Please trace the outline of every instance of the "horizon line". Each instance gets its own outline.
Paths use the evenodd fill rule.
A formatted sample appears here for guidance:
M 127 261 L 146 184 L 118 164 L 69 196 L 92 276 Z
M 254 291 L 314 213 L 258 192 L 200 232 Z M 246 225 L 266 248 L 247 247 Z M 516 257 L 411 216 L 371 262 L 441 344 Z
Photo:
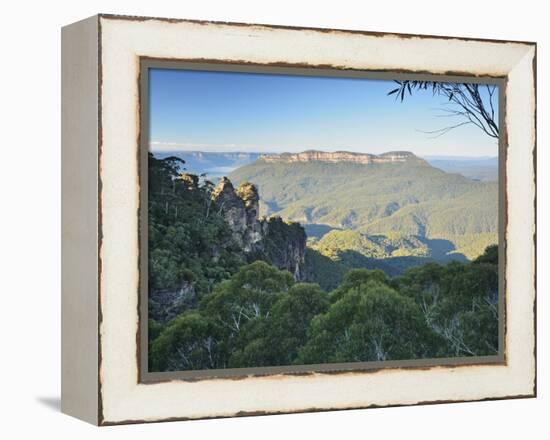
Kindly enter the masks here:
M 194 153 L 227 154 L 247 154 L 270 155 L 293 154 L 300 154 L 313 151 L 317 152 L 332 153 L 347 153 L 354 154 L 373 155 L 377 156 L 389 153 L 394 153 L 398 152 L 403 153 L 410 153 L 421 158 L 462 158 L 489 159 L 498 158 L 498 155 L 482 155 L 478 156 L 465 154 L 466 155 L 434 154 L 428 154 L 416 153 L 410 150 L 402 149 L 391 149 L 376 153 L 362 152 L 339 149 L 329 150 L 320 150 L 313 148 L 309 148 L 299 151 L 294 152 L 288 151 L 269 151 L 247 150 L 218 150 L 184 149 L 186 148 L 176 149 L 171 148 L 167 149 L 154 149 L 148 149 L 152 153 Z

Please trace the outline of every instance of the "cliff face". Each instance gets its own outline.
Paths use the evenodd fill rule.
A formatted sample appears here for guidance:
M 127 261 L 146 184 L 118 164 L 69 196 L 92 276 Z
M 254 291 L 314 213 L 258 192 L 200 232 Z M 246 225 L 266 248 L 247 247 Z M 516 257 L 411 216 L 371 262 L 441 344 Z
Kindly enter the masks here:
M 304 273 L 306 238 L 305 230 L 297 223 L 285 223 L 280 217 L 264 218 L 259 218 L 259 195 L 256 187 L 249 183 L 244 183 L 235 189 L 230 180 L 224 177 L 220 181 L 212 193 L 212 197 L 233 233 L 233 238 L 242 250 L 248 260 L 262 259 L 281 269 L 290 271 L 297 281 L 303 279 Z
M 256 188 L 250 184 L 243 184 L 236 191 L 229 179 L 223 177 L 213 191 L 212 196 L 218 207 L 232 231 L 234 239 L 246 255 L 257 251 L 258 244 L 262 239 L 262 225 L 258 218 L 259 212 L 259 196 Z
M 395 151 L 384 153 L 379 155 L 341 151 L 333 152 L 326 152 L 314 150 L 310 150 L 299 153 L 266 154 L 260 156 L 259 160 L 270 163 L 280 163 L 309 162 L 316 161 L 332 163 L 341 162 L 349 162 L 363 164 L 381 163 L 404 162 L 414 160 L 423 161 L 411 152 L 403 151 Z
M 286 270 L 293 274 L 294 278 L 298 281 L 304 281 L 306 276 L 305 266 L 306 234 L 304 228 L 298 223 L 293 222 L 289 223 L 285 222 L 281 217 L 276 216 L 261 220 L 262 226 L 263 236 L 261 244 L 263 254 L 266 260 L 280 269 Z
M 280 217 L 266 218 L 259 218 L 259 196 L 257 188 L 249 183 L 244 183 L 236 189 L 228 178 L 222 178 L 210 194 L 201 191 L 198 176 L 190 174 L 182 174 L 179 178 L 178 184 L 185 188 L 185 192 L 178 194 L 187 197 L 189 202 L 198 202 L 195 213 L 188 211 L 192 219 L 196 213 L 203 221 L 205 205 L 209 213 L 216 209 L 216 218 L 223 217 L 230 230 L 229 234 L 224 225 L 224 241 L 211 243 L 208 249 L 196 249 L 194 253 L 199 254 L 204 250 L 206 254 L 200 261 L 201 267 L 222 266 L 228 262 L 219 263 L 221 251 L 229 244 L 230 252 L 240 265 L 246 261 L 263 260 L 282 270 L 288 270 L 296 280 L 303 280 L 305 276 L 305 259 L 306 237 L 304 229 L 297 223 L 286 223 Z M 196 273 L 201 273 L 190 269 L 186 263 L 188 273 L 177 284 L 167 288 L 151 288 L 149 294 L 149 316 L 152 320 L 163 323 L 168 322 L 184 310 L 197 307 L 200 291 Z M 174 262 L 165 259 L 160 264 L 168 265 Z M 199 243 L 201 237 L 196 237 Z

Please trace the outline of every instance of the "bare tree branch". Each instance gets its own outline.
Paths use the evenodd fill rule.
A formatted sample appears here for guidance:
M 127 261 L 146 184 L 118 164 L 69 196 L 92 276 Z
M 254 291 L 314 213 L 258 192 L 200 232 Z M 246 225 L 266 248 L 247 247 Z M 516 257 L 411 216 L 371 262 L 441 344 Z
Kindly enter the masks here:
M 441 136 L 458 127 L 472 123 L 471 121 L 467 121 L 465 122 L 459 123 L 454 125 L 431 131 L 427 131 L 417 130 L 419 131 L 426 134 L 434 134 L 436 135 L 431 137 L 433 138 L 437 138 Z
M 444 115 L 438 117 L 459 117 L 467 120 L 466 121 L 435 130 L 425 132 L 429 134 L 438 134 L 434 137 L 442 136 L 452 130 L 464 125 L 472 124 L 484 132 L 487 136 L 498 139 L 499 135 L 499 129 L 496 117 L 495 103 L 497 86 L 493 85 L 485 85 L 484 100 L 479 84 L 465 83 L 451 83 L 409 80 L 395 81 L 399 86 L 388 92 L 388 95 L 395 95 L 395 99 L 403 102 L 407 94 L 412 95 L 413 91 L 419 91 L 431 89 L 433 96 L 440 95 L 447 99 L 448 104 L 456 107 L 452 109 L 440 109 L 448 113 Z

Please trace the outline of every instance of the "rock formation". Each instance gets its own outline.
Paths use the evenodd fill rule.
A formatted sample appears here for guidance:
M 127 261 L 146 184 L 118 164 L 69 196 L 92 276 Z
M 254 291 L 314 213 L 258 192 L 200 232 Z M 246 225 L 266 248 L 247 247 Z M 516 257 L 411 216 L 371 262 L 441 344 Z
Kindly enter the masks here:
M 326 152 L 314 150 L 310 150 L 299 153 L 266 154 L 259 157 L 261 161 L 272 163 L 277 162 L 284 162 L 288 163 L 297 162 L 307 162 L 316 161 L 333 163 L 340 162 L 350 162 L 362 164 L 402 162 L 413 160 L 423 161 L 411 152 L 403 151 L 395 151 L 384 153 L 379 155 L 341 151 L 333 152 Z
M 236 190 L 229 179 L 223 177 L 219 182 L 212 193 L 212 197 L 232 231 L 235 240 L 245 254 L 250 254 L 257 251 L 258 244 L 262 239 L 262 225 L 258 218 L 259 214 L 259 196 L 256 187 L 250 183 L 245 183 Z
M 262 248 L 264 259 L 280 269 L 289 271 L 297 281 L 305 281 L 305 253 L 307 236 L 304 229 L 299 223 L 293 222 L 285 222 L 280 216 L 276 216 L 261 220 L 263 237 L 260 243 Z
M 297 280 L 303 279 L 306 241 L 306 235 L 304 229 L 297 223 L 286 223 L 280 217 L 264 218 L 259 218 L 259 196 L 257 188 L 253 184 L 246 182 L 235 189 L 230 180 L 224 177 L 219 182 L 212 193 L 212 197 L 232 231 L 234 239 L 249 261 L 262 259 L 283 270 L 289 270 Z
M 236 245 L 238 254 L 245 261 L 251 262 L 259 259 L 267 262 L 280 269 L 290 271 L 296 280 L 303 280 L 305 276 L 305 259 L 306 237 L 304 229 L 297 223 L 287 223 L 279 217 L 267 218 L 259 218 L 259 196 L 257 188 L 253 184 L 245 183 L 235 189 L 230 180 L 223 177 L 211 192 L 212 209 L 217 209 L 231 230 L 232 240 Z M 192 279 L 186 279 L 176 288 L 149 291 L 149 318 L 162 323 L 168 322 L 184 310 L 197 306 L 198 296 Z M 183 174 L 179 177 L 188 191 L 197 191 L 199 179 L 196 175 Z M 216 263 L 216 255 L 228 243 L 219 243 L 218 249 L 214 249 L 212 263 Z

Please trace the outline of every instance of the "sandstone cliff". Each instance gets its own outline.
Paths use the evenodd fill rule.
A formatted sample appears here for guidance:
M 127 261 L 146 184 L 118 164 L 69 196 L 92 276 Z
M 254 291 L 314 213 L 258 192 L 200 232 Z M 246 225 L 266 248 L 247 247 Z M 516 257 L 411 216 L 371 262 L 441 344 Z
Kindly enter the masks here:
M 257 188 L 251 183 L 244 183 L 235 189 L 230 180 L 224 177 L 219 182 L 212 193 L 212 197 L 233 232 L 233 237 L 249 261 L 262 259 L 281 269 L 290 271 L 297 281 L 303 279 L 306 241 L 306 235 L 304 229 L 297 223 L 286 223 L 279 217 L 259 218 L 259 196 Z
M 259 160 L 270 163 L 310 162 L 315 161 L 332 163 L 343 162 L 349 162 L 363 164 L 368 164 L 400 162 L 404 162 L 414 160 L 423 161 L 411 152 L 403 151 L 395 151 L 384 153 L 379 155 L 341 151 L 333 152 L 328 152 L 313 150 L 309 150 L 304 152 L 296 153 L 268 154 L 261 155 Z

